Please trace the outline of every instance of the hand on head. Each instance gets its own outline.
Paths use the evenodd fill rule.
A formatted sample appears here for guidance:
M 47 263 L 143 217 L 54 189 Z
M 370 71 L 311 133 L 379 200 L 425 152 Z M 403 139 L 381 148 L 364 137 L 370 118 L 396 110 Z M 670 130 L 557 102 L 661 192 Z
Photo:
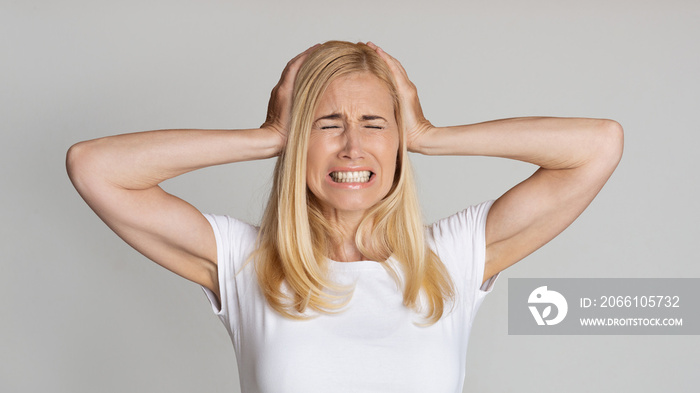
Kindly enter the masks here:
M 429 134 L 435 127 L 427 120 L 423 114 L 418 95 L 416 86 L 410 80 L 405 70 L 400 62 L 385 52 L 375 44 L 367 41 L 367 45 L 374 50 L 384 61 L 390 69 L 395 80 L 402 108 L 402 121 L 407 143 L 407 147 L 409 151 L 419 151 L 420 147 L 425 144 Z
M 321 44 L 316 44 L 298 55 L 289 61 L 282 73 L 279 81 L 276 86 L 272 90 L 268 106 L 266 119 L 260 128 L 265 130 L 272 131 L 272 135 L 279 138 L 280 153 L 286 143 L 286 140 L 290 125 L 294 83 L 298 72 L 306 57 Z

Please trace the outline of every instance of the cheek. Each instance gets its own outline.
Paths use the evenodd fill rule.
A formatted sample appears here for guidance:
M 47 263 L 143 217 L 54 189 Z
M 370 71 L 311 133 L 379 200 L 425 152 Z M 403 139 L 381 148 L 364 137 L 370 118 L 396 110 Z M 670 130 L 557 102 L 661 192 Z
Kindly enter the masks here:
M 312 186 L 315 181 L 316 167 L 314 158 L 311 154 L 310 156 L 309 154 L 306 167 L 306 178 L 307 186 Z
M 382 155 L 384 158 L 383 160 L 387 163 L 393 163 L 393 165 L 397 165 L 398 159 L 400 152 L 400 143 L 398 135 L 394 135 L 388 142 L 384 144 L 384 151 Z
M 307 149 L 307 173 L 311 167 L 316 165 L 318 158 L 318 144 L 316 139 L 312 135 L 309 139 Z
M 323 155 L 319 145 L 314 143 L 310 139 L 307 153 L 306 172 L 306 179 L 307 187 L 313 192 L 317 190 L 320 185 L 319 182 L 322 181 Z
M 392 185 L 398 175 L 396 172 L 399 166 L 400 144 L 399 138 L 397 134 L 390 150 L 387 154 L 387 159 L 390 164 L 392 169 L 393 169 L 392 174 Z

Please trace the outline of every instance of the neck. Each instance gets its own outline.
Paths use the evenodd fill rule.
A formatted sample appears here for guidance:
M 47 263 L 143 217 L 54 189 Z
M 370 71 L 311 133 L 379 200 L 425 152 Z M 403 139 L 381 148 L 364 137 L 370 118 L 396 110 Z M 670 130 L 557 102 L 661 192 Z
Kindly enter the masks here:
M 335 210 L 335 211 L 324 214 L 328 220 L 330 224 L 338 228 L 341 237 L 333 242 L 330 258 L 336 261 L 343 262 L 347 262 L 358 261 L 366 259 L 359 250 L 355 242 L 355 237 L 361 221 L 365 212 L 358 213 L 354 212 L 348 213 Z
M 334 245 L 331 255 L 331 259 L 340 262 L 351 262 L 364 260 L 366 259 L 357 248 L 354 242 L 354 237 L 351 241 L 345 241 L 341 244 Z

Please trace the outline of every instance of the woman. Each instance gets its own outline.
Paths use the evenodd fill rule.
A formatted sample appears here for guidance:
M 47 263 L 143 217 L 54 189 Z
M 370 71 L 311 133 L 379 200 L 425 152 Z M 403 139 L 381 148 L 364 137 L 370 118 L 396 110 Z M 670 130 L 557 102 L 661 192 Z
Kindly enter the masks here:
M 257 130 L 165 130 L 115 136 L 78 143 L 68 152 L 67 165 L 70 178 L 87 203 L 120 237 L 151 260 L 202 286 L 231 336 L 237 356 L 242 392 L 398 391 L 460 392 L 463 385 L 468 334 L 476 311 L 498 273 L 542 246 L 566 228 L 588 205 L 611 175 L 621 156 L 623 140 L 620 124 L 609 120 L 541 118 L 510 119 L 453 127 L 435 127 L 424 118 L 415 88 L 400 63 L 373 44 L 330 42 L 310 48 L 289 62 L 272 94 L 266 122 Z M 431 155 L 487 155 L 522 160 L 540 166 L 535 173 L 496 200 L 471 207 L 426 228 L 421 224 L 407 151 Z M 228 217 L 203 215 L 192 206 L 159 188 L 160 181 L 207 166 L 278 156 L 270 200 L 259 228 Z

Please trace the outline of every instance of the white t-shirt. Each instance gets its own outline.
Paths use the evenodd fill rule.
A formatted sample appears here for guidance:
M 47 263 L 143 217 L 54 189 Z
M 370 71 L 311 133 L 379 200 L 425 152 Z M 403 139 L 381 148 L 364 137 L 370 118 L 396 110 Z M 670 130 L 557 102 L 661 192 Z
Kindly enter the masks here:
M 482 286 L 485 257 L 485 222 L 492 200 L 472 207 L 435 223 L 426 229 L 426 237 L 429 244 L 446 266 L 455 284 L 456 298 L 453 310 L 429 327 L 416 326 L 421 316 L 402 304 L 402 291 L 381 264 L 372 261 L 342 262 L 331 261 L 330 272 L 332 279 L 341 284 L 356 284 L 353 296 L 346 310 L 339 314 L 319 316 L 309 320 L 294 320 L 283 317 L 269 307 L 258 285 L 254 267 L 251 262 L 235 275 L 253 250 L 258 228 L 229 217 L 206 215 L 212 226 L 216 237 L 221 305 L 213 293 L 204 288 L 215 312 L 229 332 L 236 353 L 242 393 L 383 392 L 459 393 L 463 389 L 468 338 L 476 312 L 497 276 L 493 277 Z

